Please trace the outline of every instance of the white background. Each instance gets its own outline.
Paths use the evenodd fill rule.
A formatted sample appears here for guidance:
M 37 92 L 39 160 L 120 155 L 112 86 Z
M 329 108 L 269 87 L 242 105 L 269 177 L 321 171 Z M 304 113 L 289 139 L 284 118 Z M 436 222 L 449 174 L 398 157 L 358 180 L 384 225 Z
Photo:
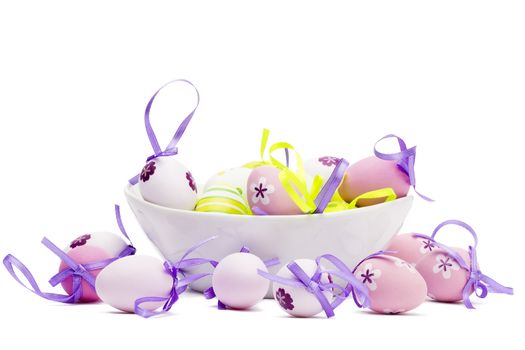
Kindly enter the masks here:
M 22 289 L 5 271 L 0 271 L 1 347 L 79 348 L 146 346 L 158 349 L 190 345 L 236 348 L 299 346 L 441 348 L 456 344 L 510 344 L 519 338 L 516 318 L 523 309 L 523 184 L 523 128 L 518 126 L 525 115 L 525 9 L 522 1 L 346 1 L 254 2 L 224 1 L 144 1 L 142 5 L 129 1 L 30 1 L 2 2 L 0 6 L 0 79 L 1 225 L 0 256 L 11 252 L 27 263 L 44 287 L 59 261 L 38 242 L 45 235 L 62 246 L 85 231 L 116 230 L 112 203 L 122 203 L 124 220 L 141 254 L 157 254 L 134 220 L 121 192 L 128 178 L 137 172 L 151 151 L 143 126 L 143 112 L 150 95 L 163 83 L 174 78 L 188 78 L 199 87 L 202 103 L 180 144 L 180 157 L 201 183 L 214 172 L 258 158 L 259 138 L 263 126 L 272 129 L 272 140 L 285 140 L 294 144 L 305 158 L 327 154 L 342 155 L 353 161 L 371 154 L 374 141 L 391 132 L 402 136 L 411 145 L 418 145 L 418 190 L 438 200 L 434 204 L 417 199 L 402 231 L 429 233 L 442 219 L 459 218 L 473 225 L 480 237 L 479 256 L 483 271 L 504 284 L 515 287 L 516 296 L 492 295 L 476 302 L 477 310 L 467 310 L 463 306 L 428 302 L 405 316 L 381 316 L 358 310 L 349 302 L 338 309 L 334 319 L 291 319 L 272 301 L 265 301 L 250 312 L 216 311 L 213 302 L 196 295 L 185 295 L 168 316 L 147 320 L 119 313 L 104 305 L 63 306 L 43 300 Z M 164 145 L 194 101 L 190 90 L 175 86 L 160 97 L 153 109 L 153 123 Z

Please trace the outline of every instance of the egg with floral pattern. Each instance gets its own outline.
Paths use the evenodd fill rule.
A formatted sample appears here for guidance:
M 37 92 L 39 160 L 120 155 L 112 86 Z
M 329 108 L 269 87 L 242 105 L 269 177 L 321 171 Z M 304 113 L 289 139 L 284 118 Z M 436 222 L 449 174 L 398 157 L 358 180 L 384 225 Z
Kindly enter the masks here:
M 412 310 L 421 304 L 425 300 L 427 293 L 427 287 L 424 279 L 413 266 L 403 260 L 390 256 L 382 255 L 367 259 L 356 268 L 354 275 L 362 284 L 368 288 L 370 303 L 370 309 L 378 313 L 391 314 L 403 313 Z
M 252 170 L 244 167 L 238 167 L 225 170 L 217 173 L 210 178 L 206 183 L 203 189 L 205 192 L 209 187 L 216 186 L 220 186 L 225 185 L 233 187 L 242 189 L 243 196 L 246 197 L 245 189 L 247 188 L 248 180 Z
M 262 213 L 269 215 L 293 215 L 304 214 L 301 210 L 290 197 L 283 186 L 279 178 L 280 169 L 272 166 L 261 166 L 252 170 L 248 178 L 247 197 L 250 207 L 255 215 Z M 259 210 L 254 209 L 255 206 Z
M 410 189 L 409 176 L 399 168 L 396 161 L 384 160 L 373 156 L 361 160 L 351 165 L 347 170 L 342 183 L 339 188 L 339 193 L 346 202 L 350 202 L 362 194 L 372 191 L 384 188 L 392 188 L 396 194 L 397 198 L 405 197 Z M 360 207 L 367 206 L 384 202 L 383 198 L 377 199 L 361 199 L 356 205 Z
M 438 248 L 427 254 L 417 263 L 416 268 L 425 280 L 428 288 L 428 296 L 435 300 L 445 302 L 454 302 L 463 300 L 463 290 L 470 276 L 470 272 L 460 266 L 458 262 L 443 249 Z M 462 257 L 468 267 L 470 265 L 470 257 L 467 251 L 461 248 L 450 248 Z
M 428 238 L 418 237 L 414 237 L 412 233 L 407 234 L 400 234 L 394 237 L 390 242 L 386 250 L 389 251 L 387 255 L 395 256 L 409 263 L 414 267 L 427 253 L 431 252 L 437 248 L 437 244 L 432 240 Z
M 85 264 L 97 262 L 117 257 L 122 252 L 129 246 L 120 236 L 113 233 L 105 232 L 97 232 L 93 233 L 86 233 L 73 240 L 63 251 L 76 262 L 80 264 Z M 94 288 L 86 281 L 83 278 L 81 282 L 82 288 L 82 294 L 79 300 L 81 302 L 91 302 L 98 301 L 99 298 Z M 68 277 L 62 281 L 61 285 L 70 296 L 73 292 L 73 277 Z M 59 272 L 69 268 L 69 265 L 62 261 L 59 267 Z M 88 271 L 95 277 L 98 275 L 101 269 Z
M 275 299 L 282 309 L 289 314 L 296 317 L 311 317 L 321 313 L 323 309 L 318 299 L 309 291 L 304 287 L 295 287 L 282 284 L 277 282 L 273 282 L 273 294 Z M 318 265 L 314 260 L 308 259 L 298 259 L 294 261 L 310 278 L 316 273 Z M 289 279 L 294 279 L 299 281 L 286 265 L 278 271 L 277 276 Z M 327 291 L 322 292 L 329 302 L 332 302 L 333 298 L 332 292 Z M 328 274 L 321 275 L 321 283 L 330 283 Z
M 190 171 L 173 156 L 165 156 L 155 158 L 147 162 L 140 174 L 138 182 L 140 193 L 145 200 L 158 205 L 176 209 L 189 210 L 193 210 L 197 200 L 197 185 Z
M 220 302 L 229 307 L 235 309 L 247 309 L 252 307 L 262 300 L 263 300 L 270 286 L 270 281 L 259 275 L 257 271 L 260 270 L 267 272 L 267 268 L 262 260 L 254 254 L 243 252 L 237 252 L 229 255 L 222 259 L 215 268 L 212 277 L 212 284 L 214 292 Z

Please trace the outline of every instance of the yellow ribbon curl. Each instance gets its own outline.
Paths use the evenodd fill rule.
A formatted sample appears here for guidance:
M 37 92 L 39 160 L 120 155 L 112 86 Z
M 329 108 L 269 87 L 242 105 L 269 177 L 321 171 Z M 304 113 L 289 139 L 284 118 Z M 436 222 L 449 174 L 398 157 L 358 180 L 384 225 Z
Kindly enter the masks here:
M 261 142 L 260 151 L 260 159 L 259 161 L 255 161 L 244 164 L 242 167 L 252 169 L 262 166 L 268 165 L 272 165 L 272 163 L 268 161 L 264 160 L 264 156 L 266 149 L 266 148 L 270 133 L 269 129 L 264 128 L 263 131 Z

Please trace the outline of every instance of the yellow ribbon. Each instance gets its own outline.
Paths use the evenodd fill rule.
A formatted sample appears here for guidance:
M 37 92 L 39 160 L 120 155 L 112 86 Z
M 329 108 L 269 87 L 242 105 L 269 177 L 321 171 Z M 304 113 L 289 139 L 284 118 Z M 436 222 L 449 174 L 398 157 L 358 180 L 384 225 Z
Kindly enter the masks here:
M 333 201 L 329 203 L 324 212 L 334 212 L 353 209 L 357 208 L 358 200 L 367 199 L 378 199 L 385 198 L 384 203 L 394 200 L 397 198 L 396 194 L 392 188 L 384 188 L 368 192 L 367 192 L 357 197 L 352 201 L 348 203 L 341 201 Z
M 270 147 L 269 152 L 271 164 L 282 171 L 279 174 L 279 178 L 286 192 L 303 213 L 311 213 L 316 209 L 315 200 L 323 185 L 323 181 L 321 177 L 317 175 L 313 178 L 311 189 L 309 191 L 305 174 L 303 162 L 301 157 L 291 144 L 284 142 L 277 142 Z M 273 156 L 273 152 L 281 149 L 287 149 L 295 153 L 296 165 L 296 172 L 293 171 L 288 167 L 283 164 Z
M 269 161 L 264 159 L 267 147 L 270 131 L 265 128 L 262 135 L 260 150 L 260 160 L 247 163 L 242 166 L 246 168 L 253 169 L 262 166 L 273 166 L 282 171 L 279 174 L 279 178 L 286 192 L 303 213 L 312 213 L 316 207 L 314 200 L 322 189 L 323 182 L 322 178 L 318 175 L 313 178 L 311 187 L 309 191 L 304 169 L 303 161 L 299 154 L 290 143 L 282 142 L 273 143 L 269 150 Z M 293 171 L 274 157 L 273 153 L 278 150 L 286 150 L 295 152 L 296 166 L 296 172 Z
M 242 167 L 252 169 L 262 166 L 268 165 L 272 165 L 272 163 L 264 160 L 264 156 L 266 149 L 267 143 L 269 138 L 270 130 L 265 128 L 264 127 L 261 141 L 260 152 L 260 159 L 259 161 L 255 161 L 244 164 Z

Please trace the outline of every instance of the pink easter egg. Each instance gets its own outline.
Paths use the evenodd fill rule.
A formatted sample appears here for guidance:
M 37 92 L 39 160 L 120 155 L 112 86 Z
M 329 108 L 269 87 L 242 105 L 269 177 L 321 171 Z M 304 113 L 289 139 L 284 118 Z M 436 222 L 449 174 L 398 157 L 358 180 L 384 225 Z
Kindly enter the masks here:
M 212 277 L 212 283 L 213 289 L 218 300 L 228 307 L 235 309 L 247 309 L 255 305 L 263 299 L 268 291 L 270 283 L 268 280 L 258 274 L 257 269 L 268 272 L 264 262 L 254 254 L 241 252 L 231 254 L 222 259 L 215 268 Z
M 112 233 L 104 232 L 97 232 L 83 235 L 72 241 L 68 247 L 64 250 L 69 257 L 79 264 L 86 264 L 101 261 L 112 258 L 117 257 L 128 245 L 121 237 Z M 82 294 L 79 301 L 85 303 L 98 301 L 99 298 L 94 288 L 87 281 L 81 280 L 82 290 Z M 63 280 L 61 284 L 67 294 L 71 295 L 73 292 L 73 278 L 69 277 Z M 59 268 L 60 272 L 70 267 L 65 262 L 61 261 Z M 95 278 L 101 270 L 101 269 L 91 270 L 90 272 Z
M 345 201 L 350 202 L 358 196 L 371 191 L 386 188 L 392 188 L 398 198 L 406 196 L 410 187 L 409 176 L 399 168 L 396 161 L 384 160 L 373 156 L 361 160 L 353 164 L 347 169 L 345 177 L 339 189 L 339 193 Z M 363 199 L 356 204 L 361 207 L 380 203 L 384 201 L 383 199 Z
M 248 186 L 247 191 L 248 201 L 251 208 L 257 207 L 269 215 L 295 215 L 304 214 L 301 210 L 290 197 L 284 188 L 279 178 L 280 169 L 272 166 L 262 166 L 253 169 L 248 179 Z
M 414 266 L 428 253 L 438 248 L 432 240 L 413 236 L 412 232 L 408 234 L 401 234 L 394 237 L 390 242 L 388 246 L 385 250 L 394 252 L 387 254 L 389 255 L 397 257 L 409 263 Z
M 146 201 L 163 206 L 176 209 L 189 210 L 193 210 L 197 201 L 197 188 L 196 183 L 190 171 L 173 156 L 166 156 L 164 157 L 158 157 L 148 162 L 143 168 L 139 176 L 138 184 L 141 195 Z
M 442 249 L 438 248 L 427 254 L 417 263 L 416 268 L 426 281 L 428 289 L 428 296 L 435 300 L 445 302 L 455 302 L 463 299 L 462 292 L 470 276 L 470 272 L 461 267 L 457 261 Z M 467 265 L 470 266 L 470 257 L 466 250 L 459 248 L 451 248 L 462 257 Z
M 359 265 L 354 274 L 358 280 L 368 288 L 370 300 L 370 309 L 378 313 L 393 314 L 406 312 L 415 308 L 421 304 L 425 299 L 427 294 L 427 289 L 425 281 L 412 265 L 398 258 L 384 255 L 377 257 L 373 257 L 366 260 Z
M 323 309 L 318 299 L 304 287 L 294 287 L 281 284 L 277 282 L 273 282 L 273 291 L 274 297 L 284 311 L 293 316 L 298 317 L 311 317 L 316 315 L 323 311 Z M 298 259 L 294 261 L 309 277 L 313 276 L 317 269 L 317 265 L 315 261 L 310 259 Z M 293 279 L 298 280 L 285 265 L 278 271 L 277 276 L 283 277 L 289 279 Z M 332 293 L 328 291 L 323 292 L 323 293 L 330 303 L 332 301 L 333 297 Z M 322 283 L 330 283 L 328 274 L 324 274 L 321 278 Z

